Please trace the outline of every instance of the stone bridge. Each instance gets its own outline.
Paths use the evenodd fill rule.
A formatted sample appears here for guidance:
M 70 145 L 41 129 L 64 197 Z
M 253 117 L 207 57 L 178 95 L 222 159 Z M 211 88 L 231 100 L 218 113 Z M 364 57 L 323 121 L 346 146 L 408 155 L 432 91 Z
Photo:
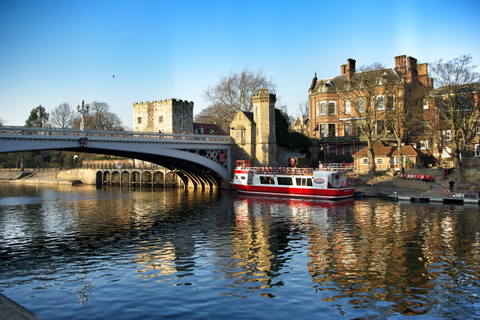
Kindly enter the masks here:
M 0 153 L 45 150 L 56 150 L 113 155 L 148 161 L 162 166 L 175 172 L 188 188 L 217 188 L 231 179 L 233 166 L 231 153 L 233 141 L 229 136 L 186 134 L 163 134 L 147 132 L 103 131 L 22 127 L 2 126 L 0 130 Z

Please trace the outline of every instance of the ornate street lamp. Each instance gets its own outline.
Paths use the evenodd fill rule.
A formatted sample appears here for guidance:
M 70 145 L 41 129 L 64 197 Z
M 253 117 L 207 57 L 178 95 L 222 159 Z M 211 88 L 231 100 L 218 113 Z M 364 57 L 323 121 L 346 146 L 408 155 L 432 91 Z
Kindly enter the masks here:
M 37 117 L 41 122 L 42 128 L 46 127 L 45 126 L 46 121 L 48 121 L 49 117 L 49 113 L 44 111 L 40 109 L 38 109 L 37 112 Z
M 85 125 L 84 116 L 89 113 L 89 105 L 85 106 L 84 101 L 83 99 L 81 107 L 77 102 L 77 111 L 81 113 L 81 124 L 80 129 L 83 131 L 85 131 Z

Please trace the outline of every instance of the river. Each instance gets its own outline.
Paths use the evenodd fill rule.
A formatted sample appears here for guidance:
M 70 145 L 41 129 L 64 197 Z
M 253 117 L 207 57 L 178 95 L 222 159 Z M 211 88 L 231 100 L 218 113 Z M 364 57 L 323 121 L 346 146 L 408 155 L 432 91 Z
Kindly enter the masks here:
M 478 206 L 397 203 L 375 198 L 334 202 L 239 196 L 233 191 L 214 193 L 173 189 L 138 190 L 114 188 L 98 189 L 94 186 L 41 186 L 0 184 L 0 292 L 44 319 L 221 319 L 403 319 L 413 316 L 417 319 L 457 319 L 480 318 L 480 218 Z

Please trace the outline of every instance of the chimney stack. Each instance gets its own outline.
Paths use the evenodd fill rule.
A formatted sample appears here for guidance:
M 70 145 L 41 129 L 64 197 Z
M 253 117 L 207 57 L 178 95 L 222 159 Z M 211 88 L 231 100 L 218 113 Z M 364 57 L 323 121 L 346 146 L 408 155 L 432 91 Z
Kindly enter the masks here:
M 353 59 L 349 59 L 351 58 L 347 59 L 347 79 L 350 80 L 355 72 L 355 65 L 356 61 Z
M 395 69 L 400 73 L 404 75 L 406 74 L 406 55 L 395 56 Z
M 346 73 L 346 69 L 347 65 L 343 64 L 345 65 L 341 65 L 341 75 L 347 74 Z

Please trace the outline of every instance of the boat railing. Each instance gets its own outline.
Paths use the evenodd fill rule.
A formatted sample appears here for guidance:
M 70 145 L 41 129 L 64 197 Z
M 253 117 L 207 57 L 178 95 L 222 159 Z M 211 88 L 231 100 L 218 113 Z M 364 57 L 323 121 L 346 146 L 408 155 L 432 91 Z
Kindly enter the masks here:
M 329 163 L 318 166 L 320 168 L 307 168 L 285 167 L 237 167 L 237 169 L 253 169 L 255 173 L 260 174 L 287 175 L 308 175 L 312 176 L 314 173 L 314 171 L 354 171 L 354 163 Z
M 355 166 L 354 163 L 321 163 L 323 164 L 319 164 L 319 168 L 316 170 L 325 171 L 353 171 L 355 170 Z

